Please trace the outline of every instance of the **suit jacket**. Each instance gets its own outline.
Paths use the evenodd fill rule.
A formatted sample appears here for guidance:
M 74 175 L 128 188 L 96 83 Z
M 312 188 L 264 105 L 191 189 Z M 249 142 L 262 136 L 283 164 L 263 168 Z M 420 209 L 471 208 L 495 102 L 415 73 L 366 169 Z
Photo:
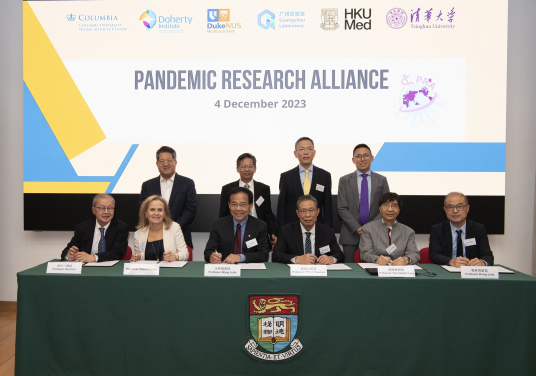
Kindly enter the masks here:
M 279 186 L 280 191 L 279 196 L 277 210 L 277 224 L 279 228 L 287 224 L 300 221 L 296 213 L 296 205 L 298 198 L 304 195 L 299 172 L 299 166 L 281 174 Z M 314 165 L 310 194 L 315 197 L 321 210 L 317 222 L 333 227 L 333 210 L 331 190 L 332 186 L 331 175 L 330 173 Z M 324 191 L 317 190 L 317 185 L 323 185 Z
M 379 256 L 386 256 L 394 260 L 405 255 L 410 259 L 409 264 L 415 264 L 419 262 L 420 258 L 420 253 L 415 242 L 415 234 L 414 230 L 398 222 L 394 223 L 391 230 L 391 244 L 394 244 L 398 248 L 390 254 L 386 250 L 389 246 L 389 238 L 386 225 L 382 220 L 377 220 L 365 224 L 362 228 L 362 234 L 359 246 L 362 262 L 374 263 Z
M 128 226 L 123 222 L 113 217 L 105 234 L 106 251 L 98 255 L 98 262 L 115 260 L 119 260 L 125 255 L 128 244 Z M 61 259 L 64 260 L 70 248 L 74 246 L 78 247 L 79 251 L 91 254 L 96 223 L 96 217 L 80 224 L 76 227 L 74 235 L 61 254 Z
M 163 228 L 163 244 L 165 252 L 170 251 L 175 254 L 179 254 L 179 261 L 187 261 L 189 257 L 189 253 L 179 224 L 173 222 L 169 229 Z M 142 255 L 141 259 L 145 260 L 145 252 L 149 230 L 149 226 L 145 227 L 145 228 L 137 230 L 134 235 L 134 248 L 133 252 L 138 252 L 139 249 Z
M 247 224 L 245 230 L 242 248 L 242 252 L 246 258 L 246 262 L 251 263 L 268 261 L 269 255 L 269 248 L 267 228 L 266 223 L 252 216 L 248 216 Z M 234 253 L 234 228 L 232 215 L 214 221 L 204 253 L 206 262 L 210 262 L 210 256 L 215 250 L 222 254 L 222 261 L 230 254 Z M 246 242 L 255 238 L 258 244 L 250 248 L 247 247 Z
M 179 224 L 183 233 L 186 244 L 193 249 L 193 245 L 190 226 L 194 219 L 196 214 L 196 194 L 195 185 L 193 180 L 183 176 L 175 174 L 172 190 L 168 204 L 170 209 L 172 219 Z M 142 185 L 139 204 L 140 206 L 146 198 L 152 195 L 157 195 L 161 196 L 160 181 L 160 176 L 146 181 Z
M 429 252 L 430 258 L 435 264 L 448 265 L 452 258 L 453 246 L 452 234 L 449 219 L 432 226 L 430 237 Z M 490 247 L 486 230 L 484 226 L 471 220 L 466 220 L 466 239 L 476 238 L 476 245 L 465 247 L 467 259 L 472 259 L 477 258 L 486 261 L 491 266 L 494 262 L 494 257 Z
M 270 193 L 270 187 L 260 182 L 253 180 L 254 186 L 254 205 L 258 219 L 259 219 L 267 223 L 268 235 L 277 235 L 275 216 L 272 211 Z M 231 215 L 228 204 L 229 192 L 234 188 L 239 186 L 239 180 L 228 184 L 222 187 L 220 199 L 220 206 L 219 217 L 221 218 Z M 256 201 L 261 197 L 264 199 L 263 203 L 259 206 Z
M 287 264 L 291 263 L 291 259 L 297 256 L 304 255 L 304 245 L 302 232 L 300 222 L 294 222 L 280 228 L 278 240 L 274 248 L 272 258 L 273 262 L 278 262 Z M 334 257 L 339 264 L 345 261 L 344 255 L 339 246 L 333 229 L 326 225 L 317 222 L 315 225 L 315 241 L 314 252 L 317 257 L 321 256 L 319 249 L 327 245 L 330 247 L 330 251 L 326 255 Z
M 360 240 L 357 231 L 363 225 L 359 222 L 360 208 L 360 201 L 359 192 L 357 184 L 357 171 L 353 172 L 340 178 L 338 189 L 337 208 L 339 217 L 341 221 L 340 243 L 350 245 L 359 244 Z M 381 217 L 379 210 L 379 199 L 385 193 L 390 191 L 386 177 L 371 171 L 371 200 L 369 214 L 369 221 L 379 220 Z

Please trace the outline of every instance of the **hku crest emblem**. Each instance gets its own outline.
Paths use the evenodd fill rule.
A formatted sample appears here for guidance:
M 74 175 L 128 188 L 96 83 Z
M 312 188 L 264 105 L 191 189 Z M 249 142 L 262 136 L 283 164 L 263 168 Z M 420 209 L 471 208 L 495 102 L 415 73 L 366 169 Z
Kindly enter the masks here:
M 280 361 L 289 360 L 296 356 L 305 348 L 297 336 L 298 330 L 299 295 L 283 295 L 250 295 L 248 298 L 248 319 L 249 317 L 248 329 L 250 337 L 244 346 L 245 350 L 252 356 L 262 361 Z
M 327 31 L 331 31 L 335 30 L 339 27 L 338 20 L 338 9 L 336 8 L 329 8 L 327 9 L 321 9 L 321 20 L 322 22 L 320 26 L 323 29 Z

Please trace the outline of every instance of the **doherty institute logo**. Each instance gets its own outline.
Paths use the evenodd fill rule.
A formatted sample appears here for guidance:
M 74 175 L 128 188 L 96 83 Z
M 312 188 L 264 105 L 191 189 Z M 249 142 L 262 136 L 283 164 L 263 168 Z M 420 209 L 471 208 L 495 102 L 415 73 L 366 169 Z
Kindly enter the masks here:
M 244 347 L 245 351 L 251 356 L 260 361 L 282 361 L 289 360 L 301 353 L 304 347 L 297 335 L 298 331 L 298 317 L 299 295 L 248 295 L 248 307 L 249 321 L 248 326 L 249 338 Z
M 184 29 L 188 27 L 192 23 L 193 17 L 187 16 L 176 15 L 162 16 L 157 17 L 155 13 L 151 10 L 148 9 L 142 13 L 139 19 L 142 23 L 146 30 L 150 30 L 156 27 L 159 31 L 159 33 L 182 33 Z
M 207 32 L 212 33 L 233 33 L 237 29 L 241 28 L 240 22 L 231 22 L 231 9 L 207 9 Z
M 148 9 L 142 13 L 139 19 L 143 24 L 147 31 L 148 30 L 152 29 L 156 24 L 157 19 L 156 14 L 152 11 Z

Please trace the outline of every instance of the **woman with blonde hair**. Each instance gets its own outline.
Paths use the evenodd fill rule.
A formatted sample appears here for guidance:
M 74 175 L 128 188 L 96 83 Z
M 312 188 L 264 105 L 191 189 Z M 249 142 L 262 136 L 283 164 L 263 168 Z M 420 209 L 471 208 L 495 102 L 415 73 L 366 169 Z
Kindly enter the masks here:
M 149 197 L 142 203 L 139 213 L 139 222 L 136 228 L 137 230 L 134 236 L 134 247 L 131 262 L 142 260 L 173 261 L 185 261 L 189 259 L 189 254 L 180 225 L 172 220 L 167 202 L 160 196 L 154 195 Z

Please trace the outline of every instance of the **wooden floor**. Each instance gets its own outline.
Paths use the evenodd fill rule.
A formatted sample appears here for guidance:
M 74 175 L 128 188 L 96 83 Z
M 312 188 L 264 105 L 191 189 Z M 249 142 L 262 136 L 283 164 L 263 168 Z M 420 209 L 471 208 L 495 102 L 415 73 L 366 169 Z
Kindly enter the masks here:
M 0 310 L 0 376 L 9 376 L 14 375 L 15 359 L 15 341 L 16 319 L 16 311 L 10 310 Z

